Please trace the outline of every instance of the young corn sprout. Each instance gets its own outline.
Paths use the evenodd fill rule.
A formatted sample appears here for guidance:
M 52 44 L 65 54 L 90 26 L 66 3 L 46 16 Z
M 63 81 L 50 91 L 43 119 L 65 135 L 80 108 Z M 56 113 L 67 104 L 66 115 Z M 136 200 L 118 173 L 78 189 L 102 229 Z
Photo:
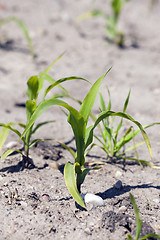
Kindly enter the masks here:
M 76 153 L 73 152 L 68 146 L 66 147 L 70 152 L 74 158 L 75 162 L 73 164 L 69 162 L 65 164 L 64 173 L 64 178 L 68 189 L 72 196 L 79 205 L 85 208 L 85 205 L 82 198 L 80 194 L 81 192 L 81 186 L 84 181 L 87 174 L 92 168 L 86 167 L 85 164 L 85 157 L 87 149 L 93 142 L 93 134 L 94 130 L 99 123 L 105 119 L 111 116 L 118 116 L 122 118 L 125 118 L 132 122 L 138 126 L 142 134 L 147 146 L 149 150 L 150 155 L 152 156 L 150 142 L 147 135 L 142 126 L 139 122 L 134 120 L 131 116 L 123 112 L 114 112 L 109 110 L 103 111 L 100 113 L 95 122 L 94 125 L 88 126 L 88 120 L 96 98 L 98 92 L 102 81 L 108 72 L 98 79 L 92 86 L 81 104 L 79 111 L 64 101 L 60 99 L 53 97 L 45 100 L 45 97 L 50 90 L 55 86 L 64 81 L 62 79 L 57 81 L 46 89 L 44 95 L 44 99 L 37 107 L 31 116 L 26 126 L 24 131 L 21 136 L 21 140 L 30 130 L 30 129 L 35 122 L 46 109 L 51 106 L 58 105 L 64 108 L 69 111 L 68 118 L 68 122 L 71 126 L 74 135 L 76 147 Z
M 35 57 L 34 49 L 33 46 L 32 41 L 30 37 L 28 29 L 26 25 L 21 19 L 14 17 L 10 17 L 0 20 L 0 27 L 7 23 L 12 22 L 13 22 L 17 23 L 23 32 L 26 38 L 30 52 L 33 58 L 34 57 Z
M 146 235 L 141 237 L 140 234 L 141 236 L 141 231 L 143 222 L 140 219 L 139 215 L 139 211 L 133 195 L 130 192 L 130 199 L 133 206 L 136 217 L 136 235 L 137 236 L 133 237 L 129 234 L 127 234 L 127 239 L 132 240 L 138 240 L 153 239 L 160 239 L 160 235 L 158 235 L 154 233 L 150 233 Z
M 148 162 L 149 161 L 140 160 L 138 156 L 137 148 L 143 144 L 144 144 L 144 141 L 138 142 L 140 143 L 135 144 L 134 138 L 140 133 L 140 129 L 138 129 L 134 130 L 133 126 L 131 126 L 127 129 L 125 131 L 123 135 L 122 134 L 123 122 L 123 118 L 121 118 L 118 124 L 115 124 L 115 117 L 110 116 L 99 123 L 98 125 L 100 132 L 100 137 L 98 134 L 94 136 L 98 142 L 98 144 L 94 144 L 100 147 L 106 154 L 108 159 L 125 159 L 138 161 L 141 164 L 145 164 L 153 167 L 152 163 Z M 100 104 L 100 112 L 109 111 L 111 111 L 111 98 L 109 89 L 108 88 L 108 93 L 109 99 L 107 107 L 106 106 L 104 98 L 101 92 L 99 92 Z M 125 101 L 123 108 L 123 113 L 125 113 L 126 112 L 130 97 L 130 92 L 132 91 L 129 91 L 128 95 Z M 135 154 L 135 158 L 128 156 L 127 157 L 127 153 L 132 150 L 134 150 Z M 157 124 L 160 124 L 160 123 L 156 122 L 145 126 L 143 128 L 145 129 Z M 127 148 L 128 149 L 125 148 L 127 143 L 131 142 L 132 141 L 133 141 L 133 145 Z M 96 121 L 96 116 L 92 114 L 91 115 L 93 120 Z
M 95 125 L 88 126 L 88 120 L 98 92 L 102 81 L 107 73 L 106 73 L 95 82 L 92 86 L 81 104 L 79 111 L 72 107 L 72 106 L 61 100 L 53 97 L 44 101 L 40 103 L 32 115 L 21 137 L 22 138 L 29 130 L 36 120 L 49 106 L 58 105 L 65 108 L 69 111 L 68 117 L 68 121 L 72 128 L 75 140 L 76 146 L 76 154 L 68 147 L 66 147 L 74 157 L 75 161 L 74 164 L 69 162 L 65 165 L 64 172 L 64 176 L 67 187 L 72 196 L 75 200 L 80 206 L 85 207 L 85 205 L 80 194 L 81 192 L 81 186 L 87 174 L 92 168 L 85 167 L 85 155 L 88 147 L 92 144 L 93 138 L 93 132 L 96 126 L 102 121 L 107 118 L 111 116 L 118 116 L 122 118 L 125 118 L 136 124 L 139 128 L 143 136 L 148 148 L 151 156 L 151 150 L 150 143 L 148 137 L 141 124 L 133 119 L 132 117 L 127 114 L 123 112 L 115 112 L 108 110 L 101 112 L 94 124 Z M 57 82 L 47 89 L 46 94 L 50 90 L 53 85 L 57 84 Z
M 105 27 L 106 32 L 108 40 L 112 42 L 117 44 L 118 46 L 122 47 L 124 43 L 124 33 L 118 31 L 117 24 L 118 26 L 119 17 L 123 7 L 125 4 L 125 3 L 129 1 L 130 0 L 111 0 L 110 3 L 110 4 L 112 11 L 112 15 L 110 16 L 107 15 L 104 11 L 100 10 L 92 10 L 89 12 L 79 17 L 79 19 L 84 19 L 90 17 L 96 17 L 100 16 L 104 18 L 105 22 L 106 22 Z
M 86 81 L 85 79 L 73 76 L 60 79 L 56 82 L 52 77 L 48 75 L 49 70 L 50 70 L 54 63 L 56 63 L 62 55 L 54 61 L 45 71 L 40 73 L 39 75 L 33 76 L 28 80 L 27 85 L 28 86 L 27 91 L 28 99 L 26 102 L 26 122 L 25 124 L 21 123 L 17 123 L 17 124 L 12 122 L 5 124 L 0 123 L 0 127 L 2 127 L 2 129 L 0 135 L 0 149 L 1 149 L 5 142 L 9 131 L 11 131 L 18 135 L 19 138 L 23 141 L 24 147 L 24 152 L 23 150 L 15 149 L 10 149 L 3 153 L 0 159 L 4 159 L 9 155 L 14 152 L 17 152 L 23 155 L 23 165 L 27 167 L 31 164 L 33 164 L 32 160 L 29 156 L 29 152 L 30 148 L 36 144 L 37 142 L 46 140 L 48 139 L 36 139 L 32 140 L 32 136 L 36 133 L 39 128 L 49 123 L 51 123 L 54 121 L 46 121 L 35 124 L 35 120 L 29 127 L 27 131 L 22 135 L 23 132 L 29 124 L 33 116 L 38 109 L 40 114 L 41 110 L 43 113 L 43 108 L 40 108 L 43 104 L 48 93 L 52 88 L 56 86 L 60 88 L 61 89 L 63 93 L 59 94 L 54 94 L 52 98 L 52 100 L 56 100 L 57 98 L 70 97 L 71 97 L 70 93 L 64 88 L 59 85 L 61 83 L 69 80 L 73 80 L 82 79 Z M 45 90 L 42 99 L 39 99 L 39 94 L 43 88 L 43 84 L 44 80 L 48 80 L 50 84 Z M 22 128 L 22 132 L 21 132 L 14 127 L 17 125 Z

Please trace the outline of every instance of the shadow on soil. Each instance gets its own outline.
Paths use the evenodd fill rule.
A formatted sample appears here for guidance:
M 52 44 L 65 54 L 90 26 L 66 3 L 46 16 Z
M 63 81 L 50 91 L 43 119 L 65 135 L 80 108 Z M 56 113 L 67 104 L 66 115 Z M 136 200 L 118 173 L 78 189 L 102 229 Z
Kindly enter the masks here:
M 133 189 L 143 189 L 154 188 L 160 190 L 160 186 L 154 186 L 150 184 L 142 184 L 140 185 L 131 186 L 129 185 L 124 186 L 119 190 L 118 190 L 114 187 L 111 188 L 106 190 L 107 191 L 97 193 L 97 195 L 98 195 L 104 199 L 102 200 L 113 198 L 117 196 L 123 195 L 123 194 L 132 190 Z

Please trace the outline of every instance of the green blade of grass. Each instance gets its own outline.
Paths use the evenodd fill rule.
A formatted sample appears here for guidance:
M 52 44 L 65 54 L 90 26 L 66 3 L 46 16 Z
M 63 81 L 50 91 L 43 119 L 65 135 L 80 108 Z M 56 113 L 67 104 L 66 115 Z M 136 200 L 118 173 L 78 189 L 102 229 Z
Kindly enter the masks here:
M 66 185 L 70 193 L 74 199 L 78 204 L 84 208 L 86 208 L 81 196 L 77 188 L 77 186 L 75 178 L 75 169 L 76 165 L 74 163 L 74 165 L 69 162 L 65 165 L 64 172 L 64 177 Z

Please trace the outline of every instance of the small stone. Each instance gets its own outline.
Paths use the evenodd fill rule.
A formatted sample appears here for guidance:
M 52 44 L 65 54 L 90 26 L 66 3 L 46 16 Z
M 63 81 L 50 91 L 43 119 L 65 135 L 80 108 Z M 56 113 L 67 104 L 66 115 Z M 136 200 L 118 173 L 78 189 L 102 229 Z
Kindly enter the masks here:
M 11 141 L 7 143 L 5 147 L 9 149 L 17 146 L 17 142 L 15 141 Z
M 160 224 L 156 223 L 154 226 L 154 228 L 156 232 L 156 234 L 159 234 L 160 236 Z
M 27 207 L 27 203 L 23 201 L 20 201 L 21 206 L 23 207 Z
M 51 200 L 49 195 L 47 194 L 43 194 L 41 198 L 40 199 L 41 201 L 48 202 Z
M 121 206 L 118 211 L 119 212 L 124 213 L 127 209 L 127 207 L 125 206 Z
M 122 172 L 118 170 L 117 172 L 116 170 L 115 177 L 118 179 L 122 176 Z
M 120 190 L 122 187 L 122 182 L 123 181 L 119 180 L 115 183 L 114 187 L 118 190 Z
M 87 227 L 84 231 L 86 234 L 91 235 L 91 230 L 88 228 Z
M 152 200 L 156 203 L 160 203 L 160 199 L 154 199 Z
M 86 194 L 81 194 L 82 197 L 85 203 L 86 204 L 90 204 L 94 207 L 99 206 L 104 206 L 105 204 L 104 200 L 99 196 L 94 194 L 88 193 Z
M 56 162 L 51 162 L 53 163 L 49 163 L 49 167 L 56 169 L 59 169 L 59 164 Z

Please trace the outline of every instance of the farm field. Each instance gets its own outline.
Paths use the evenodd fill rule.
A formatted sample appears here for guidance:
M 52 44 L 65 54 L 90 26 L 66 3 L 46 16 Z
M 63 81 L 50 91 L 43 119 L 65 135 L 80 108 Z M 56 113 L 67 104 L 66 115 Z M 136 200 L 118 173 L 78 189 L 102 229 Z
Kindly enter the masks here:
M 19 0 L 9 0 L 0 3 L 1 20 L 13 16 L 23 21 L 26 25 L 33 43 L 35 54 L 34 59 L 30 54 L 26 39 L 20 27 L 13 21 L 7 23 L 0 27 L 0 123 L 6 124 L 10 122 L 26 124 L 26 113 L 25 104 L 28 99 L 26 92 L 28 79 L 46 70 L 51 63 L 64 53 L 62 57 L 53 65 L 48 74 L 55 80 L 73 76 L 77 76 L 89 80 L 92 84 L 111 68 L 103 80 L 100 87 L 106 106 L 108 105 L 109 99 L 108 88 L 111 96 L 111 110 L 115 112 L 122 112 L 129 91 L 131 91 L 126 113 L 144 126 L 160 122 L 160 40 L 159 17 L 160 1 L 155 1 L 151 9 L 150 0 L 130 0 L 123 7 L 118 20 L 117 28 L 124 33 L 124 42 L 122 47 L 108 41 L 104 26 L 106 21 L 100 16 L 83 19 L 78 18 L 93 9 L 104 11 L 111 16 L 110 2 L 105 0 L 98 1 L 48 0 L 44 1 L 38 0 L 23 2 Z M 127 153 L 128 159 L 110 157 L 99 147 L 95 145 L 87 155 L 86 160 L 89 166 L 97 166 L 102 163 L 100 169 L 89 171 L 81 187 L 81 194 L 91 193 L 100 196 L 106 205 L 97 207 L 91 204 L 87 204 L 86 211 L 77 206 L 66 186 L 64 178 L 64 167 L 67 162 L 74 164 L 74 158 L 59 142 L 64 143 L 69 147 L 76 149 L 74 136 L 71 127 L 67 122 L 67 118 L 60 106 L 51 106 L 36 120 L 37 124 L 44 121 L 54 121 L 41 127 L 35 134 L 35 139 L 53 139 L 55 140 L 37 142 L 30 150 L 30 155 L 35 165 L 23 168 L 21 154 L 12 154 L 1 160 L 0 165 L 0 239 L 33 240 L 68 239 L 111 240 L 127 239 L 126 235 L 131 234 L 135 240 L 136 228 L 136 219 L 129 193 L 133 193 L 143 225 L 140 237 L 153 233 L 160 234 L 160 168 L 151 168 L 128 158 L 136 158 L 137 151 L 140 160 L 148 161 L 155 166 L 160 165 L 160 125 L 156 124 L 145 129 L 151 144 L 152 152 L 152 160 L 146 144 L 135 147 Z M 92 86 L 84 80 L 72 80 L 61 84 L 74 98 L 61 98 L 79 111 L 80 105 L 73 99 L 83 100 Z M 15 133 L 11 130 L 1 150 L 0 155 L 10 148 L 23 149 L 23 143 Z M 129 128 L 130 133 L 139 128 L 132 122 L 124 119 L 120 134 L 121 138 Z M 123 146 L 122 151 L 143 141 L 143 137 L 140 132 L 136 137 Z M 93 105 L 92 113 L 97 117 L 100 112 L 99 91 Z M 61 94 L 63 90 L 56 87 L 48 93 L 48 97 L 52 97 L 54 93 Z M 99 137 L 101 132 L 97 126 L 94 133 Z M 119 123 L 121 117 L 115 117 L 115 124 Z M 48 86 L 48 82 L 44 80 L 44 89 Z M 94 123 L 89 117 L 89 126 Z

